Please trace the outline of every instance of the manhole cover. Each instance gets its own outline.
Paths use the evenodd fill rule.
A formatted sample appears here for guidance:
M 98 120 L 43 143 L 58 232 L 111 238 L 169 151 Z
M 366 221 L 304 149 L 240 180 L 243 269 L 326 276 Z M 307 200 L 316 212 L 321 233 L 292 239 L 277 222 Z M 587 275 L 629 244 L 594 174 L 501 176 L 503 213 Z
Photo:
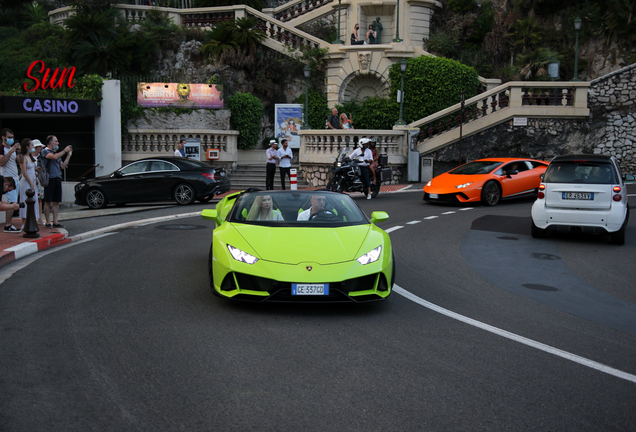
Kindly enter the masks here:
M 558 260 L 562 259 L 559 256 L 545 253 L 532 253 L 531 256 L 532 258 L 544 260 Z
M 554 287 L 546 285 L 538 284 L 523 284 L 522 286 L 529 289 L 541 291 L 558 291 L 558 289 Z
M 155 227 L 158 229 L 173 230 L 191 230 L 204 229 L 208 227 L 197 225 L 189 225 L 177 224 L 174 224 L 170 225 L 163 225 Z

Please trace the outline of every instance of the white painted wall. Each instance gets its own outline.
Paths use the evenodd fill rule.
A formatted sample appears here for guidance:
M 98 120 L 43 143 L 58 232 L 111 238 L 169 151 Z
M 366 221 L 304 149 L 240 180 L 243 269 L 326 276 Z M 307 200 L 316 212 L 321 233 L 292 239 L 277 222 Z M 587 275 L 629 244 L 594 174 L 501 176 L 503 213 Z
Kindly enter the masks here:
M 101 111 L 101 116 L 95 117 L 95 163 L 101 165 L 95 169 L 96 176 L 100 176 L 108 174 L 121 167 L 122 156 L 121 121 L 121 105 L 120 80 L 106 80 L 103 84 L 102 92 Z

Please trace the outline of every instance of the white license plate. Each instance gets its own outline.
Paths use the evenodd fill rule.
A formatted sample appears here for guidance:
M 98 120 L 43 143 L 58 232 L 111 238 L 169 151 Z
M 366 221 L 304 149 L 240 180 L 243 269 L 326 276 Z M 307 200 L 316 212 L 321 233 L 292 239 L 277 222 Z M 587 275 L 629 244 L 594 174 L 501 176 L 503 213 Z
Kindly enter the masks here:
M 438 199 L 439 197 L 439 195 L 437 194 L 431 194 L 433 193 L 429 194 L 429 198 L 434 199 Z
M 292 284 L 292 295 L 329 295 L 329 284 Z
M 562 195 L 562 199 L 567 200 L 593 200 L 594 198 L 594 194 L 592 193 L 576 192 L 563 192 Z

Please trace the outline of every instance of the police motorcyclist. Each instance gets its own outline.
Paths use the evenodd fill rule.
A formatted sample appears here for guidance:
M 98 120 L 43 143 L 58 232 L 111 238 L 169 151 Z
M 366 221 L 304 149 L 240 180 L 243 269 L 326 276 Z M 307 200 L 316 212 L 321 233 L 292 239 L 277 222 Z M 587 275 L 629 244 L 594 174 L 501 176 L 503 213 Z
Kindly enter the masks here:
M 371 199 L 372 198 L 369 187 L 370 175 L 369 165 L 373 162 L 373 155 L 371 151 L 368 147 L 370 140 L 367 138 L 363 138 L 358 141 L 362 148 L 357 148 L 349 155 L 349 159 L 356 160 L 360 168 L 363 186 L 365 191 L 366 191 L 367 199 Z

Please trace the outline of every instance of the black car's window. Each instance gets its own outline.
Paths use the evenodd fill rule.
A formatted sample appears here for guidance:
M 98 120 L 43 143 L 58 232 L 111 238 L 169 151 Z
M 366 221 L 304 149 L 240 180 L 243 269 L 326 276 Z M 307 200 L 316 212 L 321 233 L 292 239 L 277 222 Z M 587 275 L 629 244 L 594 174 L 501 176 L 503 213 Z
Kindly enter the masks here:
M 262 192 L 246 193 L 238 197 L 229 217 L 229 221 L 250 224 L 273 226 L 292 226 L 335 227 L 369 223 L 366 216 L 349 196 L 343 194 L 308 191 L 290 191 L 282 192 L 260 191 Z M 304 218 L 301 214 L 312 207 L 312 196 L 317 201 L 324 203 L 324 211 L 314 213 L 311 219 Z M 262 220 L 258 211 L 263 202 L 269 203 L 271 198 L 271 210 L 266 220 Z M 310 216 L 313 212 L 309 210 L 304 216 Z
M 178 171 L 178 168 L 173 164 L 169 162 L 163 161 L 150 161 L 148 168 L 148 171 Z
M 564 161 L 562 162 L 552 162 L 549 166 L 544 177 L 544 182 L 551 183 L 572 183 L 595 184 L 609 184 L 618 183 L 615 171 L 611 163 L 578 161 Z
M 474 161 L 461 166 L 454 169 L 449 172 L 451 174 L 472 175 L 479 174 L 487 174 L 489 173 L 499 166 L 503 164 L 503 162 L 491 161 Z
M 124 167 L 119 171 L 123 175 L 129 175 L 141 173 L 146 171 L 148 165 L 148 161 L 143 161 L 139 162 L 134 162 Z

